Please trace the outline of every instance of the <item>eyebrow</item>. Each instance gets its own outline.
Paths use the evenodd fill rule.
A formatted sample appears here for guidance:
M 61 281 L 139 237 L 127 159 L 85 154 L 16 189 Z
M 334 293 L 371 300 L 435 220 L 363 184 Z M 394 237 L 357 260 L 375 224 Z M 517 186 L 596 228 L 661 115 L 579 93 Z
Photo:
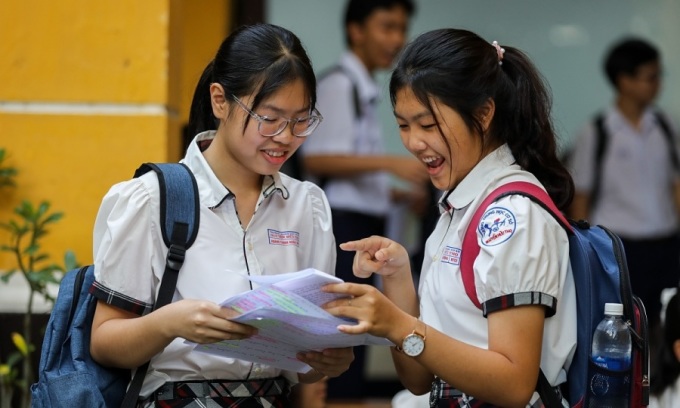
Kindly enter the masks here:
M 280 115 L 285 113 L 285 110 L 275 106 L 266 103 L 259 106 L 266 109 L 269 109 Z M 311 110 L 309 106 L 305 108 L 303 108 L 293 113 L 295 114 L 295 115 L 303 113 L 307 113 Z
M 410 118 L 411 121 L 416 121 L 422 118 L 426 117 L 430 117 L 434 116 L 432 112 L 426 110 L 419 113 Z M 394 116 L 398 119 L 404 120 L 408 120 L 408 119 L 400 115 L 395 111 L 393 111 Z

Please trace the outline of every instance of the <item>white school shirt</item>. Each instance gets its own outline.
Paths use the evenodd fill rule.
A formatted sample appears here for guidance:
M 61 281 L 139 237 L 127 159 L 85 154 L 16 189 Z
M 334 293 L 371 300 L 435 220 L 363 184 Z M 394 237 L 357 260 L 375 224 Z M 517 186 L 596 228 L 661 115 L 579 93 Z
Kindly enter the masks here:
M 608 143 L 602 159 L 599 198 L 588 219 L 593 225 L 604 225 L 619 235 L 631 239 L 652 239 L 666 237 L 678 230 L 678 216 L 675 208 L 673 183 L 678 176 L 672 164 L 667 140 L 651 108 L 647 109 L 642 116 L 640 130 L 636 130 L 616 107 L 612 107 L 605 113 L 603 125 L 608 136 Z M 571 161 L 571 169 L 576 191 L 590 193 L 593 189 L 596 136 L 595 126 L 592 121 L 583 127 L 577 137 Z
M 385 155 L 385 150 L 381 127 L 378 116 L 377 103 L 379 96 L 379 88 L 366 68 L 353 52 L 345 52 L 338 62 L 348 74 L 342 72 L 332 73 L 319 81 L 317 92 L 317 108 L 325 118 L 313 134 L 309 136 L 300 149 L 305 156 L 314 155 L 351 155 L 364 156 Z M 386 216 L 390 208 L 390 176 L 386 171 L 371 172 L 345 177 L 329 177 L 324 186 L 331 208 L 353 211 L 374 216 Z M 356 116 L 352 88 L 352 81 L 356 82 L 362 114 L 358 119 Z M 352 75 L 353 81 L 348 78 L 347 74 Z
M 234 196 L 215 176 L 199 149 L 197 142 L 213 139 L 215 132 L 204 132 L 195 138 L 182 161 L 190 168 L 196 179 L 200 197 L 200 225 L 196 241 L 187 252 L 184 264 L 180 272 L 173 300 L 188 299 L 201 299 L 219 303 L 234 295 L 250 290 L 248 275 L 269 275 L 296 271 L 311 267 L 330 273 L 334 273 L 336 253 L 329 206 L 321 189 L 311 183 L 298 181 L 280 173 L 265 177 L 256 211 L 247 228 L 241 226 L 236 213 Z M 94 227 L 95 294 L 100 300 L 140 315 L 148 313 L 156 297 L 164 271 L 167 249 L 162 239 L 160 225 L 160 196 L 157 178 L 153 171 L 140 177 L 114 185 L 103 199 Z M 236 380 L 275 377 L 283 373 L 292 383 L 297 382 L 297 374 L 258 364 L 191 351 L 182 338 L 177 338 L 152 360 L 141 393 L 144 398 L 167 381 L 215 379 L 232 379 Z
M 566 381 L 566 370 L 572 359 L 576 344 L 576 303 L 574 283 L 570 270 L 568 238 L 566 232 L 549 213 L 526 197 L 512 194 L 491 204 L 480 222 L 480 226 L 491 224 L 498 220 L 505 221 L 505 235 L 480 235 L 481 228 L 475 225 L 480 251 L 474 263 L 474 271 L 477 297 L 488 313 L 510 307 L 531 304 L 541 304 L 547 307 L 541 355 L 541 367 L 550 383 L 556 385 Z M 421 319 L 427 324 L 458 340 L 483 349 L 488 349 L 488 325 L 483 312 L 472 303 L 465 291 L 461 275 L 460 264 L 463 237 L 475 210 L 496 187 L 511 181 L 526 181 L 541 186 L 536 177 L 517 166 L 508 145 L 503 145 L 479 162 L 456 188 L 443 196 L 440 205 L 445 209 L 427 243 L 419 286 Z M 539 398 L 536 392 L 531 401 Z

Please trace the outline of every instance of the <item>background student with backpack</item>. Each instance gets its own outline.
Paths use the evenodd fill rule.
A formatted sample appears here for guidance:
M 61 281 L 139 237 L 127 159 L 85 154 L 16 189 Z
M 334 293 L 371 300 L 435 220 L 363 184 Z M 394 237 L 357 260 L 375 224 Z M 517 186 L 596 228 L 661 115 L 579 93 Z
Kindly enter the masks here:
M 171 304 L 151 311 L 168 254 L 161 232 L 166 226 L 158 224 L 160 208 L 158 179 L 152 173 L 113 186 L 102 201 L 94 229 L 95 281 L 92 291 L 99 300 L 93 322 L 91 352 L 94 359 L 104 365 L 133 369 L 151 359 L 141 391 L 141 406 L 193 406 L 288 407 L 288 392 L 293 383 L 320 381 L 324 376 L 335 377 L 347 369 L 353 357 L 351 349 L 336 349 L 301 354 L 299 358 L 314 368 L 306 374 L 287 372 L 264 365 L 195 352 L 183 340 L 202 343 L 245 338 L 255 333 L 254 328 L 229 321 L 230 313 L 217 304 L 238 293 L 252 289 L 248 275 L 287 273 L 309 267 L 333 273 L 335 260 L 335 246 L 328 203 L 322 190 L 311 183 L 301 182 L 278 172 L 281 166 L 311 134 L 322 119 L 316 108 L 316 82 L 309 58 L 297 37 L 286 29 L 266 24 L 238 28 L 222 43 L 213 61 L 207 66 L 197 86 L 191 110 L 190 127 L 196 135 L 182 161 L 192 172 L 198 188 L 200 223 L 195 241 L 186 253 Z M 290 245 L 275 245 L 270 242 L 285 234 Z
M 387 218 L 395 201 L 407 202 L 411 200 L 424 207 L 428 191 L 424 186 L 428 176 L 419 163 L 408 156 L 389 154 L 385 151 L 383 132 L 378 118 L 379 87 L 374 77 L 378 71 L 390 68 L 405 42 L 409 20 L 414 12 L 414 3 L 410 0 L 347 0 L 343 24 L 347 48 L 333 67 L 325 70 L 319 75 L 318 106 L 324 114 L 324 122 L 320 124 L 315 135 L 299 150 L 301 167 L 309 178 L 323 188 L 328 197 L 333 216 L 333 229 L 337 243 L 377 234 L 386 235 Z M 355 360 L 347 373 L 328 382 L 328 398 L 361 398 L 367 394 L 365 375 L 365 347 L 356 347 Z M 346 281 L 360 281 L 351 273 L 352 255 L 338 249 L 336 275 Z M 392 188 L 392 175 L 413 186 L 413 194 Z
M 625 248 L 633 291 L 644 301 L 652 331 L 657 327 L 659 320 L 661 291 L 665 288 L 678 286 L 680 278 L 680 228 L 678 212 L 680 208 L 680 167 L 678 161 L 677 131 L 668 116 L 654 104 L 661 87 L 662 69 L 660 51 L 652 44 L 640 38 L 626 38 L 612 45 L 605 58 L 603 67 L 607 78 L 616 93 L 611 107 L 595 116 L 579 133 L 569 160 L 576 190 L 570 214 L 575 219 L 586 219 L 593 225 L 604 225 L 621 237 Z
M 541 205 L 522 195 L 508 195 L 485 207 L 482 203 L 494 189 L 509 182 L 522 181 L 546 192 L 561 210 L 569 205 L 573 191 L 572 177 L 557 158 L 555 135 L 550 117 L 551 103 L 549 92 L 531 61 L 518 48 L 492 43 L 467 30 L 441 29 L 424 33 L 406 47 L 390 80 L 390 95 L 403 143 L 427 171 L 434 186 L 446 192 L 439 204 L 443 213 L 428 241 L 417 294 L 406 249 L 396 241 L 376 236 L 341 244 L 342 249 L 355 252 L 353 271 L 358 276 L 382 275 L 384 287 L 383 293 L 371 286 L 347 283 L 329 286 L 325 290 L 352 295 L 353 299 L 332 302 L 326 307 L 331 313 L 359 319 L 357 326 L 341 326 L 342 330 L 351 333 L 367 332 L 387 337 L 397 345 L 391 353 L 402 383 L 416 395 L 431 391 L 431 407 L 509 406 L 539 407 L 544 402 L 535 391 L 541 369 L 555 398 L 562 402 L 558 386 L 566 380 L 566 369 L 576 347 L 576 304 L 574 283 L 570 273 L 569 242 L 565 229 Z M 469 227 L 475 233 L 482 251 L 473 259 L 475 292 L 483 311 L 468 297 L 461 275 L 462 240 Z M 481 203 L 483 214 L 479 222 L 471 225 L 471 218 Z

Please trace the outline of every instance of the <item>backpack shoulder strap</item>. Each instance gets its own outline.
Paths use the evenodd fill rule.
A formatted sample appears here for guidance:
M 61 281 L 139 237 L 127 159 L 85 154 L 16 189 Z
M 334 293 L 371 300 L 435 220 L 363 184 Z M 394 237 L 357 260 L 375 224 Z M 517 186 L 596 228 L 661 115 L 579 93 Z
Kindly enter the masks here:
M 671 129 L 669 124 L 663 115 L 659 111 L 655 111 L 654 115 L 663 133 L 668 144 L 671 160 L 674 170 L 680 171 L 680 162 L 673 132 Z
M 505 184 L 492 191 L 477 208 L 465 233 L 462 246 L 461 257 L 461 273 L 466 293 L 475 306 L 481 309 L 481 305 L 477 297 L 474 281 L 473 263 L 480 251 L 479 244 L 477 240 L 477 227 L 488 206 L 494 202 L 508 195 L 523 195 L 538 204 L 552 215 L 561 226 L 569 233 L 573 232 L 571 225 L 554 203 L 546 191 L 534 184 L 520 181 Z M 541 369 L 539 373 L 536 388 L 545 407 L 556 408 L 561 408 L 562 404 L 546 377 Z
M 608 143 L 608 134 L 607 134 L 604 121 L 605 119 L 603 112 L 596 115 L 594 120 L 595 138 L 595 148 L 593 174 L 593 182 L 590 195 L 589 205 L 591 209 L 594 207 L 599 197 L 601 188 L 602 164 L 604 156 Z
M 153 307 L 153 311 L 171 302 L 176 286 L 179 271 L 183 264 L 186 251 L 194 242 L 198 232 L 200 217 L 198 188 L 195 178 L 186 165 L 178 163 L 145 163 L 136 170 L 134 177 L 138 177 L 152 170 L 158 175 L 160 194 L 160 212 L 161 228 L 164 241 L 169 250 L 166 259 L 166 264 L 157 299 Z M 150 362 L 146 362 L 142 367 L 138 368 L 123 400 L 122 407 L 127 408 L 135 407 Z
M 474 262 L 480 251 L 479 244 L 477 238 L 477 227 L 488 207 L 494 202 L 508 195 L 522 195 L 529 198 L 533 201 L 540 205 L 554 217 L 563 228 L 570 232 L 572 229 L 569 223 L 562 213 L 553 202 L 548 193 L 538 186 L 528 182 L 520 182 L 518 181 L 505 184 L 492 191 L 482 202 L 475 211 L 465 232 L 462 245 L 461 256 L 461 273 L 466 293 L 477 308 L 482 308 L 477 296 L 475 287 L 473 266 Z

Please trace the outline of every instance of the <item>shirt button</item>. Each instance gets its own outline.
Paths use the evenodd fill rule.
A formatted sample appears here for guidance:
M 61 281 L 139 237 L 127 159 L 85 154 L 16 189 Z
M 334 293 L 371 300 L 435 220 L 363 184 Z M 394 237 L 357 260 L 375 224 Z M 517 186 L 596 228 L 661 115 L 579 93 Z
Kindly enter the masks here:
M 255 367 L 253 371 L 255 372 L 253 373 L 260 374 L 262 370 L 260 367 Z
M 252 243 L 248 243 L 248 250 L 251 251 L 253 250 L 253 245 Z

